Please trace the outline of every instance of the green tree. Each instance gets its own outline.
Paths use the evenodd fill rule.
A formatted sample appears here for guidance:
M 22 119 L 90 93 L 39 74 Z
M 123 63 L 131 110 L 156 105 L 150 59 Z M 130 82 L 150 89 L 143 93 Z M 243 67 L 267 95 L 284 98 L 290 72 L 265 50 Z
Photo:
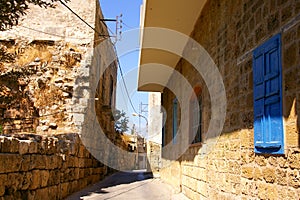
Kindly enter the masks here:
M 129 118 L 127 117 L 125 112 L 123 111 L 117 110 L 114 112 L 115 126 L 115 130 L 118 132 L 123 133 L 129 130 L 128 124 L 129 120 Z
M 55 2 L 59 2 L 61 0 L 0 0 L 0 31 L 3 31 L 9 29 L 13 26 L 17 25 L 20 18 L 22 16 L 26 15 L 26 12 L 29 8 L 29 4 L 32 4 L 37 5 L 43 8 L 55 8 Z M 68 2 L 70 0 L 64 0 L 64 2 Z

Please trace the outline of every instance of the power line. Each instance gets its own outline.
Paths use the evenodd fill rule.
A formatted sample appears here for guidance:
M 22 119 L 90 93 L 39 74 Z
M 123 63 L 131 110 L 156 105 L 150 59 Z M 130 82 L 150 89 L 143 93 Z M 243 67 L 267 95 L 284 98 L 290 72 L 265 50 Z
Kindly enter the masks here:
M 108 20 L 103 20 L 105 19 L 99 21 L 103 23 L 103 24 L 108 30 L 113 36 L 114 34 L 112 30 L 111 30 L 109 26 L 106 26 L 108 25 L 104 22 Z M 114 20 L 109 20 L 112 21 L 116 21 Z
M 58 37 L 64 38 L 65 36 L 60 35 L 52 33 L 50 33 L 39 30 L 33 28 L 20 25 L 20 27 L 22 27 L 33 31 L 45 34 Z
M 70 11 L 78 18 L 83 22 L 89 27 L 97 33 L 98 33 L 100 37 L 101 36 L 107 37 L 107 35 L 104 35 L 99 32 L 87 22 L 82 18 L 74 11 L 67 5 L 61 0 L 59 0 L 61 3 L 63 5 Z
M 116 58 L 118 64 L 118 68 L 119 68 L 122 79 L 124 86 L 126 94 L 129 100 L 131 106 L 134 112 L 137 113 L 137 112 L 134 106 L 133 107 L 133 103 L 130 97 L 126 83 L 124 78 L 123 71 L 121 67 L 120 61 L 119 60 L 117 56 L 117 60 Z M 117 54 L 116 47 L 113 43 L 113 45 L 114 49 L 116 54 Z
M 107 26 L 107 28 L 112 35 L 114 35 L 113 31 Z M 105 24 L 105 23 L 104 22 L 104 24 Z
M 132 101 L 129 94 L 127 86 L 125 82 L 125 81 L 122 68 L 121 67 L 120 61 L 119 60 L 117 56 L 116 60 L 117 60 L 118 68 L 119 68 L 122 79 L 127 96 L 130 102 L 130 104 L 133 110 L 137 113 L 137 112 L 134 106 L 133 105 Z M 98 36 L 105 36 L 103 35 L 102 35 L 94 28 L 87 22 L 83 19 L 74 11 L 68 6 L 63 2 L 60 0 L 59 1 L 69 10 L 77 17 L 86 24 L 86 25 L 97 33 L 100 35 Z M 112 44 L 114 48 L 115 54 L 117 55 L 117 52 L 116 47 L 112 42 Z
M 128 25 L 122 21 L 122 24 L 128 28 L 130 29 L 134 29 L 134 27 Z
M 23 28 L 24 28 L 37 32 L 42 33 L 44 34 L 53 36 L 58 37 L 64 38 L 75 39 L 91 39 L 89 38 L 80 38 L 72 37 L 68 37 L 61 35 L 56 34 L 47 32 L 40 30 L 25 26 L 21 25 L 18 25 Z
M 127 98 L 127 96 L 125 96 L 124 92 L 125 88 L 124 90 L 122 86 L 124 84 L 120 84 L 120 88 L 119 91 L 121 92 L 122 96 L 122 97 L 124 100 L 124 102 Z

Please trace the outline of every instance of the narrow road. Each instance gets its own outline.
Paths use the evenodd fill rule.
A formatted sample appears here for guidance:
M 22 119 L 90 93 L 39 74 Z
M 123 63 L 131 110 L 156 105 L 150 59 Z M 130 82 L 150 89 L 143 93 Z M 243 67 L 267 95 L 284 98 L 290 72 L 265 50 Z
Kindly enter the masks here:
M 182 194 L 174 194 L 172 187 L 167 184 L 156 178 L 152 178 L 149 174 L 142 172 L 118 172 L 93 185 L 82 190 L 68 197 L 66 200 L 154 200 L 189 200 Z

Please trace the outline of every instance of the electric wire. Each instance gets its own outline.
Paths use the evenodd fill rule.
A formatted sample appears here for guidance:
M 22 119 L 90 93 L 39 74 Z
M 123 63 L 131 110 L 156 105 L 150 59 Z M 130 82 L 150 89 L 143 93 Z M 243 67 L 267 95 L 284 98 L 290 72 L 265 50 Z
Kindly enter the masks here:
M 128 28 L 129 29 L 134 29 L 134 27 L 128 25 L 122 21 L 122 24 Z
M 134 106 L 133 107 L 133 103 L 130 97 L 129 93 L 125 80 L 122 68 L 121 69 L 121 65 L 119 60 L 117 57 L 116 61 L 117 60 L 118 67 L 120 71 L 120 76 L 121 74 L 122 79 L 126 94 L 129 100 L 131 106 L 134 112 L 137 113 L 137 112 Z M 113 44 L 114 49 L 116 54 L 117 54 L 116 46 Z
M 67 5 L 61 0 L 59 0 L 62 5 L 64 6 L 70 11 L 78 18 L 83 22 L 90 28 L 96 32 L 98 34 L 100 35 L 98 36 L 104 36 L 104 37 L 107 35 L 104 35 L 99 32 L 87 22 L 82 18 L 74 11 Z
M 119 61 L 118 57 L 116 57 L 117 62 L 119 70 L 120 70 L 120 72 L 124 86 L 126 93 L 127 96 L 129 100 L 131 106 L 134 112 L 137 113 L 137 112 L 130 97 L 126 83 L 124 77 L 123 71 L 121 67 L 120 61 Z M 98 36 L 105 36 L 103 35 L 102 35 L 94 28 L 87 22 L 83 19 L 74 11 L 62 1 L 60 0 L 59 0 L 63 5 L 77 17 L 86 24 L 86 25 L 97 33 L 100 35 Z M 117 55 L 117 52 L 116 47 L 112 42 L 112 44 L 114 48 L 115 54 Z
M 109 31 L 113 36 L 114 34 L 112 30 L 111 30 L 109 26 L 106 26 Z M 103 24 L 107 25 L 106 24 L 106 23 L 103 22 Z
M 37 32 L 42 33 L 44 34 L 53 36 L 62 38 L 77 39 L 82 39 L 80 40 L 85 39 L 91 39 L 89 38 L 83 38 L 69 37 L 64 36 L 52 33 L 47 32 L 40 30 L 25 26 L 21 25 L 18 25 L 23 28 L 24 28 Z
M 108 25 L 104 22 L 106 21 L 100 20 L 101 23 L 102 21 L 102 23 L 108 30 L 113 36 L 114 34 L 112 30 L 111 30 L 109 26 L 106 26 Z
M 128 98 L 133 111 L 137 113 L 137 112 L 130 97 L 126 83 L 124 77 L 123 71 L 121 67 L 120 61 L 119 61 L 118 57 L 115 59 L 117 60 L 118 68 L 119 68 L 122 80 L 126 94 L 127 98 Z M 70 11 L 78 18 L 83 22 L 90 28 L 98 34 L 103 37 L 108 37 L 105 35 L 101 34 L 87 22 L 83 19 L 74 11 L 68 6 L 63 2 L 60 0 L 61 4 L 63 5 Z M 19 26 L 33 31 L 38 32 L 49 35 L 64 38 L 66 38 L 65 36 L 60 35 L 39 30 L 21 25 Z M 48 114 L 39 116 L 34 116 L 31 118 L 23 118 L 26 119 L 32 119 L 39 118 L 47 116 L 51 116 L 53 115 L 60 114 L 62 110 L 61 111 Z M 113 35 L 113 31 L 104 23 L 103 23 L 108 29 Z M 116 46 L 112 43 L 115 52 L 117 56 Z M 68 38 L 73 39 L 88 39 L 86 38 L 74 38 L 68 37 Z M 124 25 L 128 27 L 127 25 L 122 22 Z M 123 97 L 124 97 L 123 91 L 122 93 Z

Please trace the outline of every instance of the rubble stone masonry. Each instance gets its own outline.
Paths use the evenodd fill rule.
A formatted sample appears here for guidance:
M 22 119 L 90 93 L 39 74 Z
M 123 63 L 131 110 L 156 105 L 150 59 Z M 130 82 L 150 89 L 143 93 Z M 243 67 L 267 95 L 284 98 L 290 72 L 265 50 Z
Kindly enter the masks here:
M 208 0 L 192 32 L 191 37 L 201 44 L 209 53 L 218 67 L 224 82 L 227 98 L 227 108 L 226 119 L 223 131 L 212 151 L 205 157 L 200 157 L 201 144 L 193 144 L 177 161 L 170 161 L 163 157 L 163 168 L 161 172 L 162 179 L 170 183 L 187 195 L 190 199 L 300 199 L 300 147 L 299 132 L 300 122 L 299 118 L 300 104 L 300 2 L 296 0 L 231 0 L 227 1 L 217 0 Z M 253 115 L 253 94 L 252 51 L 269 38 L 278 33 L 282 33 L 282 52 L 283 108 L 285 144 L 285 155 L 254 154 Z M 202 121 L 202 134 L 207 130 L 210 114 L 210 104 L 209 95 L 201 77 L 188 62 L 182 59 L 175 68 L 189 80 L 192 86 L 201 85 L 202 91 L 203 116 Z M 172 112 L 172 102 L 175 96 L 166 88 L 163 94 L 163 105 L 170 117 Z M 167 118 L 165 129 L 165 140 L 167 144 L 172 139 L 172 119 Z M 187 45 L 185 54 L 193 54 L 192 48 Z M 184 130 L 187 136 L 189 130 Z
M 110 169 L 99 162 L 86 150 L 81 139 L 83 134 L 90 134 L 92 139 L 94 135 L 93 129 L 83 130 L 87 123 L 97 119 L 106 135 L 114 144 L 122 149 L 126 149 L 120 135 L 115 132 L 112 112 L 115 107 L 115 91 L 117 75 L 117 67 L 116 62 L 108 63 L 109 67 L 104 71 L 104 63 L 107 58 L 115 55 L 110 42 L 106 25 L 100 19 L 104 19 L 98 0 L 71 0 L 67 5 L 98 31 L 95 32 L 59 2 L 55 3 L 57 7 L 45 9 L 38 6 L 31 6 L 27 14 L 20 20 L 18 25 L 9 30 L 0 32 L 0 133 L 0 174 L 0 199 L 62 199 L 68 195 L 82 188 L 103 178 Z M 95 50 L 97 46 L 106 40 L 108 48 L 101 51 Z M 87 108 L 91 101 L 96 111 L 95 115 L 92 108 Z M 126 162 L 117 160 L 120 165 Z M 106 155 L 112 157 L 109 150 Z M 87 114 L 93 118 L 88 120 Z M 102 142 L 93 140 L 96 144 Z

